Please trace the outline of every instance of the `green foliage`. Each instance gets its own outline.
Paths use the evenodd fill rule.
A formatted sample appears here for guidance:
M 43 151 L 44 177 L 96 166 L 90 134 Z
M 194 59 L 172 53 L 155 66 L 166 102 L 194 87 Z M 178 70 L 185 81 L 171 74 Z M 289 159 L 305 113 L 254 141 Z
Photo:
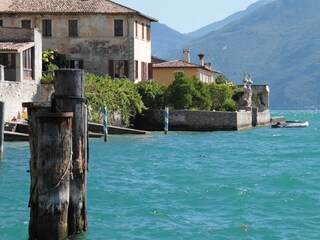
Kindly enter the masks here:
M 219 74 L 215 81 L 217 84 L 225 84 L 229 82 L 230 82 L 226 76 L 222 74 Z
M 212 106 L 213 110 L 220 111 L 235 111 L 237 108 L 237 104 L 232 98 L 236 92 L 238 90 L 237 89 L 232 83 L 228 82 L 229 83 L 220 84 L 214 83 L 210 85 L 210 91 L 212 103 Z
M 54 71 L 60 68 L 65 67 L 66 67 L 66 63 L 67 63 L 65 55 L 60 53 L 56 50 L 53 50 L 49 49 L 44 51 L 43 50 L 42 57 L 43 71 L 41 81 L 42 84 L 49 84 L 53 83 L 54 75 Z
M 59 68 L 64 68 L 67 66 L 67 62 L 66 57 L 65 55 L 58 52 L 57 50 L 48 49 L 44 51 L 43 50 L 42 56 L 43 66 L 43 70 L 46 71 L 50 71 L 50 67 L 52 67 L 52 65 L 56 65 Z
M 260 96 L 256 93 L 252 93 L 252 100 L 255 105 L 255 106 L 259 106 L 260 102 Z
M 108 121 L 112 124 L 112 120 L 109 116 L 114 113 L 119 113 L 123 115 L 124 124 L 128 124 L 130 117 L 134 116 L 142 111 L 145 107 L 135 85 L 131 80 L 127 79 L 112 79 L 108 76 L 97 76 L 93 74 L 87 73 L 85 74 L 86 81 L 86 88 L 85 95 L 88 100 L 88 105 L 90 105 L 90 115 L 91 121 L 98 122 L 102 123 L 103 116 L 101 110 L 103 106 L 107 106 L 109 115 Z
M 169 87 L 169 95 L 168 100 L 170 104 L 176 109 L 190 109 L 209 110 L 211 107 L 209 88 L 207 84 L 199 81 L 196 77 L 189 78 L 185 77 L 182 73 L 177 73 L 173 82 Z
M 168 96 L 167 97 L 168 87 L 166 86 L 160 85 L 155 82 L 151 80 L 150 81 L 146 81 L 140 82 L 136 86 L 139 93 L 146 108 L 151 109 L 161 109 L 167 104 L 167 100 Z

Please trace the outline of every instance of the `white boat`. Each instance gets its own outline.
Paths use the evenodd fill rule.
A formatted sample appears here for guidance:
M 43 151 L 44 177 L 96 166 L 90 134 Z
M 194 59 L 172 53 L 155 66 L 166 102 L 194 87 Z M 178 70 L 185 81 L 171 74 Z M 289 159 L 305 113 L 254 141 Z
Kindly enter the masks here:
M 297 121 L 287 121 L 283 123 L 278 122 L 278 123 L 271 126 L 274 128 L 291 128 L 308 127 L 309 125 L 310 124 L 306 121 L 301 121 L 295 120 Z

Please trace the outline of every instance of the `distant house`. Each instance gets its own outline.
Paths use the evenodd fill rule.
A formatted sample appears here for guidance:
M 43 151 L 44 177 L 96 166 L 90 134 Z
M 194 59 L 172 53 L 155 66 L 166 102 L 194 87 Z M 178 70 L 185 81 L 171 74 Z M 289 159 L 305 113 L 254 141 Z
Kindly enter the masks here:
M 179 73 L 179 72 L 183 73 L 186 77 L 190 77 L 195 76 L 202 82 L 211 83 L 215 81 L 216 75 L 220 73 L 219 71 L 211 69 L 211 64 L 207 63 L 203 61 L 204 54 L 198 54 L 199 58 L 199 64 L 195 64 L 190 62 L 190 51 L 187 49 L 183 49 L 183 60 L 164 61 L 159 61 L 153 64 L 153 78 L 157 83 L 161 84 L 170 85 L 174 81 L 174 77 L 175 73 Z
M 18 118 L 22 111 L 22 102 L 29 102 L 37 99 L 37 96 L 42 73 L 42 47 L 41 34 L 37 29 L 6 28 L 0 27 L 0 101 L 5 102 L 5 120 L 11 120 L 12 117 Z
M 108 74 L 112 77 L 126 77 L 137 81 L 146 80 L 150 78 L 152 66 L 151 61 L 151 22 L 157 21 L 157 19 L 147 16 L 137 11 L 108 0 L 6 0 L 6 3 L 0 3 L 0 24 L 5 27 L 39 28 L 42 33 L 43 39 L 43 50 L 50 49 L 55 49 L 66 55 L 69 68 L 77 68 L 84 69 L 90 72 L 101 75 Z

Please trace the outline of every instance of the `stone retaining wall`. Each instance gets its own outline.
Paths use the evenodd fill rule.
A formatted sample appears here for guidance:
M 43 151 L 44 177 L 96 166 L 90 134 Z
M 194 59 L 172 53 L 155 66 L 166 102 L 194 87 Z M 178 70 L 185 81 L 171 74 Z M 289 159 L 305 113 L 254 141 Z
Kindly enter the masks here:
M 174 110 L 169 113 L 169 129 L 176 131 L 207 131 L 230 130 L 239 130 L 246 129 L 252 127 L 252 117 L 251 112 L 225 112 L 203 111 L 179 110 Z M 134 128 L 145 130 L 154 131 L 159 131 L 163 130 L 164 126 L 164 112 L 161 110 L 150 110 L 145 112 L 141 115 L 137 116 L 133 124 Z

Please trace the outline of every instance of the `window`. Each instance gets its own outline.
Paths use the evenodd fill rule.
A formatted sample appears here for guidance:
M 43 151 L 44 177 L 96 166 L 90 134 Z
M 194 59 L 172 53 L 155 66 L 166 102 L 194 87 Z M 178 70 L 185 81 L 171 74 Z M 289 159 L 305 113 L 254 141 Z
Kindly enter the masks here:
M 83 61 L 84 60 L 68 60 L 68 64 L 69 68 L 74 69 L 83 69 L 84 66 Z
M 151 28 L 148 24 L 147 29 L 147 41 L 150 41 L 151 39 Z
M 31 20 L 21 20 L 21 27 L 25 29 L 31 29 Z
M 52 24 L 51 20 L 42 20 L 42 35 L 45 37 L 51 37 L 52 35 Z
M 142 22 L 142 39 L 144 39 L 145 35 L 144 37 L 145 33 L 145 26 Z
M 5 67 L 10 69 L 11 68 L 15 68 L 15 54 L 11 53 L 0 53 L 0 64 L 5 66 Z
M 129 69 L 128 66 L 128 61 L 124 60 L 110 60 L 109 63 L 109 75 L 113 78 L 128 78 Z
M 78 37 L 78 20 L 68 20 L 68 27 L 69 33 L 69 37 Z
M 4 20 L 0 19 L 0 27 L 3 27 L 3 21 Z
M 123 36 L 123 20 L 116 19 L 115 21 L 114 19 L 114 36 Z
M 23 51 L 23 75 L 24 79 L 29 79 L 31 80 L 33 76 L 32 65 L 32 49 L 28 49 L 28 50 Z
M 135 79 L 138 79 L 138 75 L 139 73 L 138 70 L 139 72 L 139 67 L 138 62 L 139 61 L 135 60 Z
M 135 37 L 138 37 L 138 21 L 135 21 Z

